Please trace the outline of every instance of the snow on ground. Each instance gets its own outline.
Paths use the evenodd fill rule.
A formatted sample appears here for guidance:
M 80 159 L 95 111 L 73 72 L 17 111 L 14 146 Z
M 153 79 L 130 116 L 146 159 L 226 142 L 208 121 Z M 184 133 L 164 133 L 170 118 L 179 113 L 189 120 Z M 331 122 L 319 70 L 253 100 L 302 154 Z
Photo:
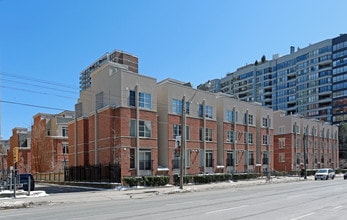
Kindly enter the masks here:
M 20 198 L 37 197 L 48 196 L 45 191 L 31 191 L 29 196 L 28 193 L 28 192 L 23 190 L 17 190 L 16 193 L 16 198 Z M 0 192 L 0 200 L 12 199 L 14 197 L 14 193 L 13 190 L 3 190 L 1 191 Z

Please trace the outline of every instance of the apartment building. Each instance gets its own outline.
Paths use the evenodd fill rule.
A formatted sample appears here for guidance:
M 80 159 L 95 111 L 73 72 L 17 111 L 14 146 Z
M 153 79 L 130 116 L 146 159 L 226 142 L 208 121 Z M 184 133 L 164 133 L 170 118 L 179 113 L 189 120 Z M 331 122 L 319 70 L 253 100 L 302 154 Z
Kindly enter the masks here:
M 282 56 L 275 54 L 270 61 L 264 56 L 259 61 L 240 67 L 236 71 L 229 73 L 218 82 L 215 78 L 212 82 L 219 84 L 207 90 L 210 91 L 215 91 L 238 96 L 240 100 L 260 103 L 264 106 L 271 107 L 274 111 L 283 110 L 289 115 L 300 114 L 307 118 L 314 118 L 331 123 L 337 124 L 347 119 L 346 113 L 347 79 L 347 40 L 347 34 L 342 34 L 334 39 L 327 39 L 317 43 L 311 44 L 304 48 L 296 48 L 291 45 L 289 54 Z M 201 89 L 206 89 L 205 84 L 201 84 Z M 220 91 L 215 89 L 220 87 Z
M 309 169 L 317 169 L 326 167 L 333 168 L 339 168 L 339 162 L 338 126 L 330 124 L 326 122 L 314 119 L 308 119 L 298 115 L 286 115 L 286 111 L 275 111 L 273 115 L 275 131 L 274 132 L 274 169 L 278 171 L 297 171 L 304 168 Z
M 23 128 L 17 127 L 13 129 L 12 130 L 12 135 L 10 138 L 10 148 L 8 154 L 8 169 L 11 166 L 17 169 L 18 169 L 19 173 L 30 173 L 31 171 L 31 133 L 27 128 Z M 16 160 L 14 160 L 15 158 L 16 156 Z
M 176 151 L 180 150 L 180 143 L 185 142 L 185 174 L 210 173 L 218 172 L 217 147 L 217 132 L 216 99 L 215 94 L 193 89 L 190 84 L 171 79 L 167 79 L 158 83 L 157 87 L 158 105 L 158 124 L 159 132 L 158 134 L 159 164 L 161 168 L 166 168 L 169 170 L 168 175 L 179 174 L 181 165 L 181 155 Z M 183 105 L 185 105 L 185 123 L 182 120 L 183 114 Z M 183 139 L 182 131 L 185 124 L 185 134 Z
M 33 116 L 34 122 L 31 129 L 31 161 L 32 173 L 41 172 L 59 172 L 64 170 L 64 168 L 68 166 L 68 155 L 69 151 L 68 146 L 68 123 L 74 119 L 74 112 L 66 110 L 58 114 L 39 113 Z
M 273 169 L 273 150 L 274 146 L 272 141 L 273 137 L 273 127 L 272 123 L 273 119 L 273 112 L 271 108 L 263 107 L 258 103 L 241 101 L 232 96 L 220 93 L 216 97 L 217 99 L 218 142 L 218 153 L 219 151 L 218 163 L 224 167 L 224 172 L 230 173 L 237 172 L 267 172 Z
M 106 62 L 111 62 L 121 64 L 127 66 L 128 70 L 135 73 L 138 73 L 138 59 L 136 56 L 116 50 L 112 51 L 114 52 L 104 54 L 104 55 L 94 62 L 80 73 L 80 91 L 83 91 L 87 89 L 91 86 L 91 73 L 93 72 L 103 64 Z
M 332 58 L 332 76 L 333 74 L 332 81 L 332 91 L 333 95 L 332 108 L 333 122 L 336 124 L 347 121 L 347 33 L 332 40 L 332 49 L 333 53 Z
M 272 110 L 253 103 L 247 103 L 230 97 L 224 94 L 217 94 L 195 89 L 188 83 L 172 79 L 167 79 L 157 83 L 155 79 L 130 70 L 128 66 L 111 60 L 99 62 L 97 66 L 90 74 L 90 85 L 80 92 L 80 97 L 75 107 L 75 119 L 69 123 L 69 166 L 73 167 L 103 164 L 119 164 L 121 168 L 121 176 L 166 175 L 179 174 L 181 166 L 180 142 L 185 141 L 185 174 L 237 172 L 251 172 L 263 169 L 272 169 L 270 162 L 272 147 L 271 143 L 272 129 L 270 123 L 272 116 Z M 237 106 L 234 113 L 230 113 L 231 106 Z M 183 110 L 186 116 L 183 124 L 182 115 Z M 233 122 L 233 128 L 227 128 Z M 231 150 L 230 144 L 235 144 Z M 228 132 L 222 130 L 226 128 Z
M 80 97 L 75 107 L 75 120 L 69 124 L 69 166 L 81 166 L 107 164 L 118 164 L 121 168 L 121 176 L 131 176 L 156 175 L 158 163 L 158 149 L 157 144 L 158 140 L 157 105 L 156 80 L 150 77 L 138 74 L 137 71 L 122 63 L 118 63 L 111 59 L 107 58 L 104 62 L 98 63 L 97 67 L 90 73 L 90 85 L 80 92 Z M 110 54 L 106 57 L 111 57 L 114 55 Z M 128 57 L 124 53 L 122 57 Z M 84 72 L 80 73 L 83 77 Z
M 211 173 L 268 172 L 275 169 L 283 171 L 296 169 L 303 152 L 293 145 L 292 140 L 299 141 L 298 133 L 292 133 L 290 129 L 292 125 L 284 119 L 295 117 L 294 116 L 282 117 L 288 112 L 274 113 L 273 109 L 262 105 L 262 103 L 241 100 L 239 96 L 222 93 L 216 93 L 193 88 L 191 84 L 173 79 L 166 79 L 157 83 L 155 78 L 149 77 L 130 70 L 128 66 L 107 59 L 90 72 L 90 85 L 80 92 L 80 96 L 75 107 L 75 119 L 69 122 L 69 166 L 74 167 L 94 165 L 117 164 L 120 169 L 120 176 L 174 175 L 183 172 L 187 174 Z M 309 159 L 313 161 L 312 168 L 327 166 L 337 167 L 337 131 L 334 127 L 323 121 L 306 119 L 309 123 L 305 123 L 301 117 L 295 122 L 302 129 L 313 129 L 322 132 L 322 138 L 312 138 L 312 146 L 320 146 Z M 293 136 L 293 140 L 285 139 L 285 150 L 290 150 L 290 155 L 285 154 L 285 162 L 289 157 L 292 162 L 282 166 L 283 154 L 281 146 L 283 139 Z M 204 84 L 207 91 L 210 84 Z M 309 136 L 306 141 L 311 144 Z

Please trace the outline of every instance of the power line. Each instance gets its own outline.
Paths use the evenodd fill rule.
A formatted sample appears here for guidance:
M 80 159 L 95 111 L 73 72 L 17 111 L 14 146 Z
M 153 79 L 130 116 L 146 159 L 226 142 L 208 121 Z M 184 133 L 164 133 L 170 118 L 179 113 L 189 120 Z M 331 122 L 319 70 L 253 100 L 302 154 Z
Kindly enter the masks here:
M 77 98 L 65 96 L 58 95 L 47 93 L 35 91 L 26 89 L 20 89 L 12 87 L 4 86 L 2 86 L 0 85 L 1 88 L 13 89 L 14 90 L 27 92 L 39 94 L 46 95 L 51 95 L 56 96 L 62 98 L 73 99 L 77 99 Z
M 43 80 L 31 77 L 15 74 L 10 73 L 6 72 L 0 72 L 0 75 L 8 76 L 11 77 L 24 79 L 30 81 L 38 82 L 40 83 L 52 85 L 62 87 L 74 89 L 79 89 L 78 87 L 61 83 L 54 82 L 50 81 Z
M 66 109 L 57 108 L 53 107 L 44 106 L 29 104 L 25 103 L 15 102 L 10 101 L 0 100 L 0 102 L 5 103 L 19 105 L 31 107 L 40 108 L 55 110 L 61 111 L 65 111 Z
M 58 91 L 69 93 L 73 93 L 80 94 L 77 92 L 66 90 L 55 88 L 45 86 L 37 85 L 29 83 L 27 83 L 20 81 L 10 80 L 2 78 L 0 80 L 2 81 L 11 82 L 19 84 L 32 86 L 41 88 L 53 90 Z

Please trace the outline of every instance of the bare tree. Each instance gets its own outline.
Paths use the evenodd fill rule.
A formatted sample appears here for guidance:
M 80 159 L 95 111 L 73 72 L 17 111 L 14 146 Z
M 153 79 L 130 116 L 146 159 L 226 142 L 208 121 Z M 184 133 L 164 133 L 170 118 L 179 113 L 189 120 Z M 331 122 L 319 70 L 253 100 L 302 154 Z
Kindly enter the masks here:
M 32 168 L 34 172 L 43 172 L 50 171 L 51 169 L 52 163 L 51 161 L 52 155 L 49 138 L 46 135 L 46 130 L 45 121 L 40 121 L 43 123 L 39 123 L 39 124 L 32 127 L 31 138 L 31 146 Z

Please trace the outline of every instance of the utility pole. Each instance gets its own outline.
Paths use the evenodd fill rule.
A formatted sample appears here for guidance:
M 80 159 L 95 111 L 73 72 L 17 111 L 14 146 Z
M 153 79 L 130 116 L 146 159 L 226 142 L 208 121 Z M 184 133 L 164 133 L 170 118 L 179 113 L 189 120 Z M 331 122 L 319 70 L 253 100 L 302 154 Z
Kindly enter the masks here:
M 308 125 L 306 128 L 306 132 L 304 134 L 304 139 L 303 137 L 304 141 L 304 179 L 307 179 L 307 169 L 306 164 L 307 158 L 307 154 L 306 150 L 307 151 L 308 131 Z
M 185 152 L 186 134 L 186 106 L 185 96 L 183 96 L 182 101 L 182 116 L 181 120 L 182 122 L 182 127 L 181 132 L 182 130 L 181 137 L 180 156 L 181 157 L 180 170 L 180 189 L 183 189 L 183 185 L 185 172 Z

